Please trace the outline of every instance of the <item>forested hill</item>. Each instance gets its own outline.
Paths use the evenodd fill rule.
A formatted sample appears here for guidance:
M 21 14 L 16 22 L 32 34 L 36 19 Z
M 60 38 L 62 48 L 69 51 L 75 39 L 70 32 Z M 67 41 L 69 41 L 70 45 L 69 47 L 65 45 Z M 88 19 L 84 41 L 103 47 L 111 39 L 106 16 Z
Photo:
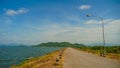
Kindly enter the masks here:
M 49 42 L 47 43 L 42 43 L 35 46 L 39 46 L 50 47 L 79 47 L 84 46 L 86 45 L 80 44 L 74 44 L 67 42 Z

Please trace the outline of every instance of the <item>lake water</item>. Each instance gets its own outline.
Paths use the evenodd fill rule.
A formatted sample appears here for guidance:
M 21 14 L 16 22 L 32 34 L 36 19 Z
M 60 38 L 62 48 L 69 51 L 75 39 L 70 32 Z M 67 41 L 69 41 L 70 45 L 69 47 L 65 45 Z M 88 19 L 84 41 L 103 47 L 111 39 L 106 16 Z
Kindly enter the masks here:
M 21 62 L 30 57 L 34 57 L 41 56 L 47 53 L 60 49 L 60 47 L 25 47 L 15 46 L 13 47 L 0 47 L 0 68 L 9 68 L 11 64 L 12 65 L 19 64 Z

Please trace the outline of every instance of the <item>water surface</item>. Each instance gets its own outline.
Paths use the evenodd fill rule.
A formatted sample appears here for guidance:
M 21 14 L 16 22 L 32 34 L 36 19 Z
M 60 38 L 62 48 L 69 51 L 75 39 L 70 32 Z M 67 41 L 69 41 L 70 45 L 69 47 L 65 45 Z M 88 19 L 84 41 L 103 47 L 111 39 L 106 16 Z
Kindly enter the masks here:
M 0 68 L 9 68 L 11 64 L 12 65 L 19 64 L 21 62 L 30 57 L 34 57 L 41 56 L 47 53 L 60 49 L 60 47 L 24 47 L 16 46 L 13 46 L 9 47 L 0 47 Z

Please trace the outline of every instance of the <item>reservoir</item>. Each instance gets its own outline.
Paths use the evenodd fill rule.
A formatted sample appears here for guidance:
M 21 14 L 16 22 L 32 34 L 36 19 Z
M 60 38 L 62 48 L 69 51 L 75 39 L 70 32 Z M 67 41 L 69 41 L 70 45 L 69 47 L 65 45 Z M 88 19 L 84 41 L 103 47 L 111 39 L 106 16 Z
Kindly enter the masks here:
M 30 47 L 26 46 L 6 46 L 4 47 L 0 47 L 0 68 L 8 68 L 11 66 L 9 65 L 14 65 L 18 64 L 23 61 L 30 58 L 35 57 L 41 56 L 53 51 L 60 49 L 62 48 L 60 47 L 32 47 L 28 46 Z

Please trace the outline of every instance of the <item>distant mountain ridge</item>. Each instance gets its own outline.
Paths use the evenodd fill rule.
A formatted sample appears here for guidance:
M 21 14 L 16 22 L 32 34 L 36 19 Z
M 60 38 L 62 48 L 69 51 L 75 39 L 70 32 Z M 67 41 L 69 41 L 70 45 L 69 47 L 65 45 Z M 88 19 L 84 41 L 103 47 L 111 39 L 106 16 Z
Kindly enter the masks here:
M 0 44 L 0 46 L 27 46 L 25 45 L 16 43 L 13 43 L 9 44 Z

